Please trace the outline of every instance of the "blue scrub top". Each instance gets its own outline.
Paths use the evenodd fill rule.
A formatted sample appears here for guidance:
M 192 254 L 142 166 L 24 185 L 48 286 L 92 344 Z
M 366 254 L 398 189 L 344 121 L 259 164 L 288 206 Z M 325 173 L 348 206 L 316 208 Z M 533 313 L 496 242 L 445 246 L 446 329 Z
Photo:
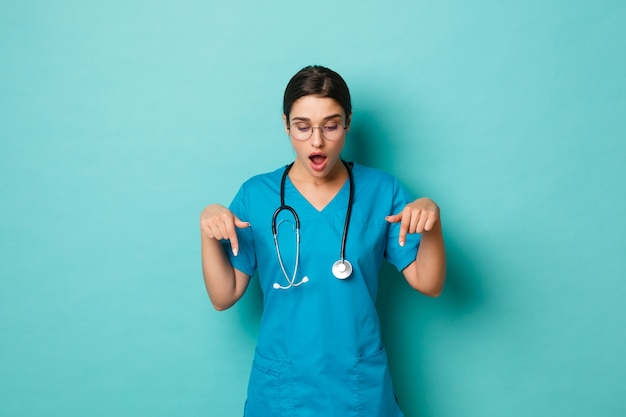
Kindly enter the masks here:
M 408 235 L 404 248 L 398 245 L 399 224 L 389 224 L 384 217 L 399 212 L 412 200 L 396 178 L 382 171 L 355 164 L 352 169 L 355 187 L 352 212 L 344 257 L 354 265 L 352 275 L 343 281 L 335 278 L 330 267 L 339 259 L 350 185 L 347 180 L 334 199 L 320 212 L 305 199 L 287 178 L 285 185 L 285 204 L 295 209 L 300 220 L 300 252 L 296 284 L 306 275 L 310 281 L 285 290 L 272 288 L 276 282 L 285 287 L 289 284 L 280 267 L 272 234 L 272 215 L 280 203 L 280 184 L 285 168 L 253 177 L 244 183 L 229 208 L 242 220 L 250 222 L 251 228 L 237 230 L 240 248 L 238 257 L 233 256 L 228 242 L 223 243 L 234 267 L 251 276 L 258 271 L 264 307 L 245 408 L 245 416 L 348 416 L 389 417 L 402 416 L 393 391 L 385 351 L 382 345 L 379 320 L 375 306 L 381 262 L 384 257 L 400 271 L 416 259 L 420 235 Z M 295 221 L 290 212 L 283 210 L 278 217 L 278 241 L 286 273 L 291 278 L 295 268 L 296 246 Z

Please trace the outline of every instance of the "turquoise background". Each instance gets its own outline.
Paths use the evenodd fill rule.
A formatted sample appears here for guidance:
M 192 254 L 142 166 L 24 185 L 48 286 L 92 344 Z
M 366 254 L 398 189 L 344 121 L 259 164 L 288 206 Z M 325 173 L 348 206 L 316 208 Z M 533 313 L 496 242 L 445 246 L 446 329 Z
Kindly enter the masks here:
M 379 305 L 397 393 L 407 417 L 510 416 L 626 416 L 626 283 L 626 191 L 626 3 L 619 1 L 334 1 L 302 2 L 281 0 L 269 2 L 141 1 L 0 1 L 0 416 L 241 416 L 260 314 L 260 293 L 256 283 L 236 306 L 225 312 L 214 312 L 205 293 L 200 267 L 198 215 L 212 201 L 227 205 L 244 179 L 289 162 L 294 156 L 281 125 L 281 97 L 288 79 L 303 66 L 317 62 L 339 71 L 347 81 L 353 94 L 354 120 L 345 157 L 393 172 L 416 196 L 429 195 L 441 205 L 449 257 L 448 283 L 441 298 L 430 299 L 411 290 L 388 264 L 383 270 Z

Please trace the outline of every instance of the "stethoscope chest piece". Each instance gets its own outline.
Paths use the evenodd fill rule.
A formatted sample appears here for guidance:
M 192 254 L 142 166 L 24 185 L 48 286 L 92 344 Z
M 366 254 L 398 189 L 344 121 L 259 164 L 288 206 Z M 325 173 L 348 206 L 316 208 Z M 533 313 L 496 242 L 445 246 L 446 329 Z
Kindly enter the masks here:
M 350 262 L 344 259 L 340 259 L 333 264 L 332 268 L 332 272 L 334 276 L 338 279 L 345 279 L 349 277 L 352 273 L 352 266 Z

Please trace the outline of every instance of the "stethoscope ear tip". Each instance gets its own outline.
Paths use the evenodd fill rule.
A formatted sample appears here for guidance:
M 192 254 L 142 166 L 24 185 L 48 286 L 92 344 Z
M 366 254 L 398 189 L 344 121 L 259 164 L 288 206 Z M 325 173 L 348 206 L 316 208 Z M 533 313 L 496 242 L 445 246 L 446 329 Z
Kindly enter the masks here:
M 273 288 L 277 290 L 280 289 L 286 290 L 292 287 L 296 287 L 300 285 L 309 281 L 309 277 L 305 276 L 298 283 L 294 283 L 291 281 L 289 281 L 289 285 L 285 286 L 281 286 L 278 282 L 273 284 Z

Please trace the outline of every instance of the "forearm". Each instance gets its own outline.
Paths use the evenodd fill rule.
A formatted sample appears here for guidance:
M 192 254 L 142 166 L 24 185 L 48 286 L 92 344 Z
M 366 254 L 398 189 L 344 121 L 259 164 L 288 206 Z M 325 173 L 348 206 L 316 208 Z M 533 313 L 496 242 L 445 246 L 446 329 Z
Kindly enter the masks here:
M 213 306 L 218 310 L 223 310 L 230 307 L 241 298 L 247 286 L 249 277 L 233 268 L 228 258 L 220 241 L 207 237 L 203 232 L 201 235 L 202 268 L 206 289 Z
M 441 224 L 439 220 L 430 231 L 422 233 L 421 241 L 415 261 L 403 272 L 409 284 L 415 289 L 427 295 L 435 297 L 439 295 L 443 289 L 445 281 L 446 271 L 446 259 L 445 248 Z

